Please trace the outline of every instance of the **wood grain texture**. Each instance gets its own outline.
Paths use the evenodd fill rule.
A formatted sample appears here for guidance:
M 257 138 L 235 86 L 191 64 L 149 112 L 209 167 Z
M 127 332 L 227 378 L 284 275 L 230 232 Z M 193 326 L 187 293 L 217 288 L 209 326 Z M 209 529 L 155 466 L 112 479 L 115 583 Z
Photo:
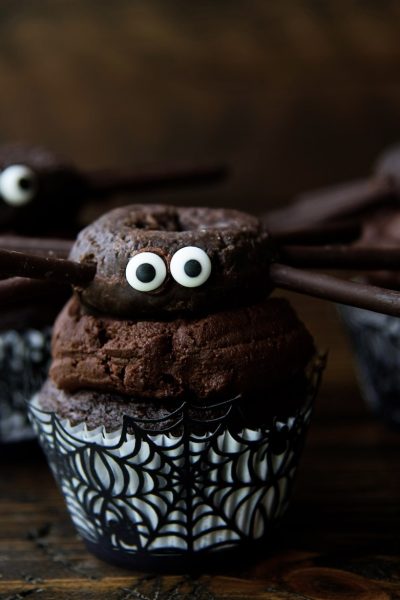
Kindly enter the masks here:
M 400 124 L 400 4 L 395 0 L 366 1 L 350 0 L 282 0 L 278 2 L 227 0 L 190 3 L 184 1 L 96 0 L 18 0 L 3 0 L 0 9 L 0 140 L 26 139 L 43 143 L 70 156 L 84 166 L 140 165 L 175 159 L 225 159 L 235 167 L 231 183 L 217 192 L 168 194 L 164 197 L 181 202 L 215 202 L 260 210 L 305 189 L 366 174 L 379 152 L 399 138 Z

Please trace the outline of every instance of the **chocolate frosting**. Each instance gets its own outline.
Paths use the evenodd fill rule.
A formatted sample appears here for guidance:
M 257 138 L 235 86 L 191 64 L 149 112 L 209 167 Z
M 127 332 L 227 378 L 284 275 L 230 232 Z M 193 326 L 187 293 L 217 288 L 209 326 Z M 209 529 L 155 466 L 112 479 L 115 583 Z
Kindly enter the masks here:
M 53 360 L 50 375 L 58 387 L 70 392 L 87 389 L 146 399 L 186 398 L 207 399 L 228 398 L 240 393 L 256 393 L 286 381 L 304 369 L 315 352 L 312 338 L 287 302 L 278 298 L 271 298 L 261 303 L 244 308 L 228 310 L 190 319 L 179 318 L 168 321 L 142 320 L 118 320 L 111 317 L 88 314 L 75 296 L 66 306 L 56 321 L 53 342 Z
M 107 432 L 115 431 L 121 429 L 125 416 L 141 420 L 146 419 L 145 427 L 148 430 L 158 431 L 162 428 L 172 426 L 177 420 L 167 418 L 183 404 L 180 399 L 153 402 L 119 394 L 92 390 L 81 390 L 71 393 L 57 387 L 52 380 L 48 379 L 40 392 L 39 402 L 42 409 L 49 412 L 54 412 L 63 419 L 67 419 L 73 426 L 83 422 L 89 430 L 103 426 Z M 257 428 L 273 419 L 285 417 L 293 415 L 309 396 L 310 390 L 309 373 L 300 373 L 266 389 L 262 397 L 254 393 L 234 399 L 234 418 L 231 422 L 231 428 L 235 421 L 240 431 L 243 426 Z M 216 405 L 201 402 L 189 403 L 189 416 L 197 421 L 197 425 L 192 422 L 192 426 L 200 434 L 205 432 L 198 423 L 207 420 L 213 421 L 227 413 L 229 400 Z M 134 433 L 134 429 L 128 425 L 127 432 Z M 173 431 L 182 432 L 179 428 Z
M 175 316 L 180 313 L 213 312 L 221 307 L 238 306 L 251 303 L 265 296 L 270 290 L 267 275 L 267 269 L 274 254 L 269 235 L 258 219 L 247 214 L 228 209 L 188 208 L 160 205 L 131 205 L 114 210 L 104 215 L 81 232 L 70 254 L 71 259 L 80 262 L 92 261 L 97 263 L 96 277 L 87 287 L 78 289 L 81 300 L 86 306 L 103 313 L 126 318 Z M 173 256 L 179 249 L 194 246 L 205 251 L 211 261 L 211 276 L 201 287 L 189 288 L 177 283 L 170 274 L 170 264 Z M 167 276 L 161 287 L 153 292 L 144 292 L 133 289 L 127 282 L 125 271 L 129 259 L 140 251 L 154 252 L 162 258 L 167 268 Z

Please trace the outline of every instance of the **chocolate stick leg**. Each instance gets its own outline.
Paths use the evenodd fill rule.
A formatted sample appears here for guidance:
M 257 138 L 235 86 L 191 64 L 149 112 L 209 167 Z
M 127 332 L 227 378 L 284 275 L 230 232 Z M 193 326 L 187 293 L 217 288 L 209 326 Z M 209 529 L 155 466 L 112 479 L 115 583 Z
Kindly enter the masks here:
M 400 248 L 394 248 L 362 247 L 342 245 L 335 245 L 333 246 L 322 246 L 318 247 L 308 246 L 284 246 L 279 249 L 279 260 L 283 263 L 298 267 L 309 268 L 369 270 L 383 270 L 400 271 Z
M 369 285 L 343 280 L 327 275 L 304 271 L 277 263 L 271 265 L 269 274 L 272 284 L 278 288 L 290 290 L 311 296 L 394 316 L 400 316 L 400 293 Z
M 16 252 L 4 250 L 0 250 L 0 273 L 4 275 L 24 277 L 51 281 L 61 283 L 66 283 L 83 286 L 88 285 L 95 275 L 96 271 L 96 266 L 91 263 L 80 263 L 72 261 L 50 257 L 42 257 Z
M 114 193 L 123 192 L 151 191 L 160 188 L 164 189 L 184 186 L 215 183 L 224 179 L 227 174 L 227 168 L 223 165 L 186 165 L 171 167 L 170 168 L 162 167 L 144 170 L 142 173 L 132 172 L 121 173 L 121 171 L 108 171 L 104 170 L 96 172 L 87 173 L 85 177 L 89 193 L 96 197 L 106 196 Z
M 310 226 L 333 219 L 338 219 L 350 216 L 367 207 L 373 205 L 394 192 L 388 179 L 377 176 L 373 178 L 361 180 L 327 189 L 323 189 L 300 195 L 296 201 L 287 207 L 265 214 L 263 219 L 268 228 L 274 232 L 291 230 L 295 227 Z

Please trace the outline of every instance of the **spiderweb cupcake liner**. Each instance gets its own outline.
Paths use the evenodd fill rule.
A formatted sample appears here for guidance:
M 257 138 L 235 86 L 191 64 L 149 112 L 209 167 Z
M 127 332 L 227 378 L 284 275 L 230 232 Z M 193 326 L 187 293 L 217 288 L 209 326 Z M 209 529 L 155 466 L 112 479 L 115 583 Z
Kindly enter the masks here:
M 0 443 L 8 443 L 28 440 L 34 438 L 34 433 L 29 423 L 26 407 L 26 401 L 36 394 L 46 379 L 50 362 L 51 327 L 40 329 L 31 329 L 21 332 L 14 330 L 8 330 L 0 333 Z
M 108 433 L 102 428 L 90 430 L 83 424 L 73 426 L 68 422 L 40 409 L 37 396 L 29 405 L 31 419 L 64 497 L 73 522 L 90 549 L 101 558 L 131 567 L 156 566 L 159 560 L 196 558 L 205 554 L 215 556 L 220 550 L 236 548 L 245 542 L 262 539 L 286 511 L 299 457 L 304 441 L 325 360 L 320 357 L 310 366 L 307 398 L 302 407 L 290 417 L 270 419 L 269 423 L 259 428 L 238 427 L 237 398 L 214 406 L 219 416 L 214 419 L 202 420 L 198 406 L 193 419 L 193 404 L 183 403 L 177 410 L 160 420 L 126 419 L 120 431 Z M 156 423 L 159 431 L 153 431 Z
M 339 305 L 338 311 L 347 329 L 350 341 L 354 351 L 358 378 L 363 396 L 373 412 L 377 414 L 390 423 L 400 427 L 400 318 L 381 314 L 361 309 Z

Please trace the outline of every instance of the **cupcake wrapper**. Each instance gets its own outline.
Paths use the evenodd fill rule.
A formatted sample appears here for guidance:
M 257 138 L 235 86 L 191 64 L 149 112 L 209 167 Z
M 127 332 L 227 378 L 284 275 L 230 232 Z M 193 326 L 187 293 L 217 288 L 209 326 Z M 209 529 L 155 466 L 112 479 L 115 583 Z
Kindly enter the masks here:
M 339 305 L 338 311 L 347 329 L 355 355 L 357 373 L 362 394 L 372 411 L 391 423 L 400 426 L 400 318 L 384 315 L 361 309 Z
M 237 428 L 236 399 L 223 404 L 225 415 L 207 423 L 208 433 L 198 433 L 199 421 L 189 416 L 189 405 L 185 403 L 174 413 L 174 423 L 181 423 L 177 433 L 146 431 L 148 421 L 128 420 L 119 432 L 107 433 L 102 428 L 90 431 L 82 424 L 74 427 L 54 414 L 41 411 L 36 397 L 30 404 L 30 415 L 57 481 L 65 497 L 70 514 L 77 529 L 93 551 L 112 560 L 133 566 L 150 558 L 191 556 L 218 549 L 233 548 L 243 542 L 263 538 L 273 523 L 283 515 L 287 507 L 300 452 L 302 448 L 324 362 L 318 359 L 310 370 L 308 397 L 303 407 L 292 416 L 284 419 L 272 419 L 269 425 L 259 429 Z
M 39 390 L 47 376 L 50 360 L 51 328 L 46 327 L 42 329 L 31 329 L 21 332 L 10 330 L 0 333 L 0 443 L 8 443 L 31 439 L 35 436 L 27 418 L 26 403 Z

